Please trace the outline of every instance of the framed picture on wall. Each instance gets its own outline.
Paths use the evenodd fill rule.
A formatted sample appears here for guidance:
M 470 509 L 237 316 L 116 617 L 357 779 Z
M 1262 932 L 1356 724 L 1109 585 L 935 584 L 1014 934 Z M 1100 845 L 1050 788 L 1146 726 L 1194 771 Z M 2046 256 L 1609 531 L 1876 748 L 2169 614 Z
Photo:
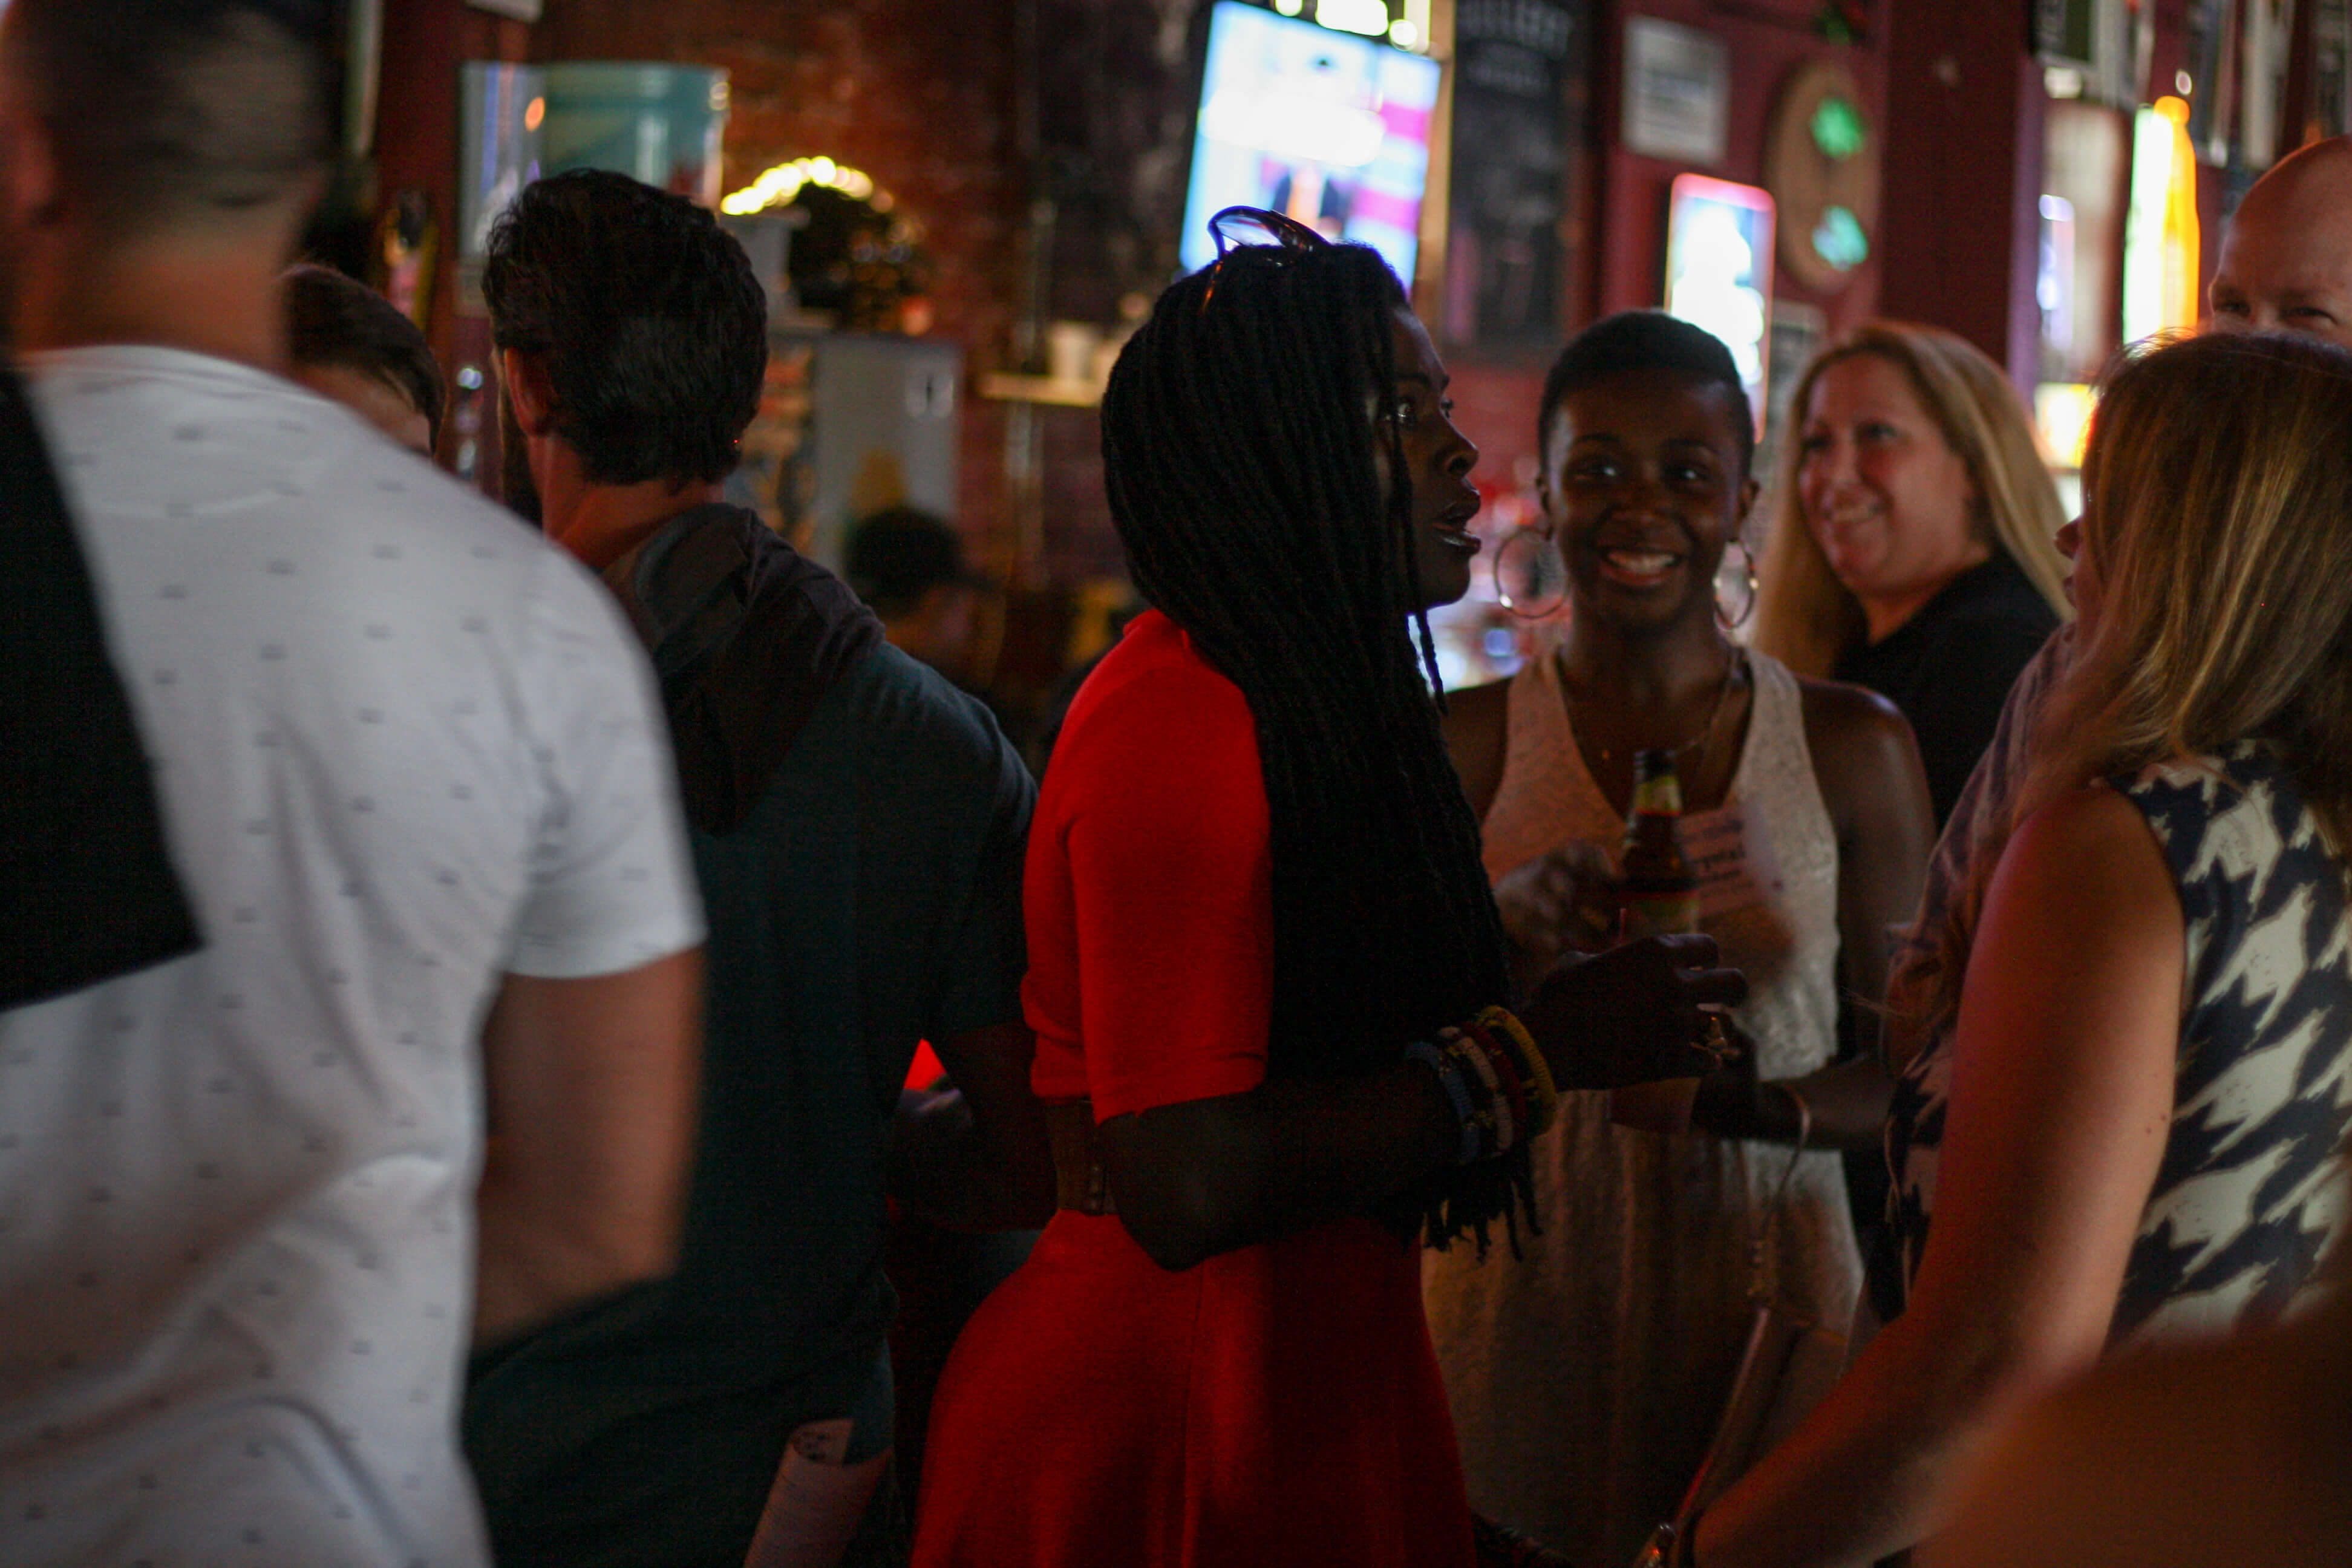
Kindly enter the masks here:
M 1721 163 L 1727 149 L 1731 68 L 1728 45 L 1713 33 L 1654 17 L 1633 16 L 1626 21 L 1622 138 L 1628 150 L 1649 156 L 1706 167 Z

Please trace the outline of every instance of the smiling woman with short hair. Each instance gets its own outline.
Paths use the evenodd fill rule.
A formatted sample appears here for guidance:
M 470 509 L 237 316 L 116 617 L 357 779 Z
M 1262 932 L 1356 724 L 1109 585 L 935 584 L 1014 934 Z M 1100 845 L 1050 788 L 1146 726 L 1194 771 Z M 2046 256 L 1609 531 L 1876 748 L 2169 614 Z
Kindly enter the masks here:
M 1606 940 L 1616 900 L 1608 861 L 1625 831 L 1637 750 L 1670 752 L 1683 789 L 1685 846 L 1701 878 L 1701 927 L 1750 978 L 1750 999 L 1731 1016 L 1747 1057 L 1701 1087 L 1695 1137 L 1617 1126 L 1596 1096 L 1563 1109 L 1560 1130 L 1535 1151 L 1534 1185 L 1547 1225 L 1521 1268 L 1486 1270 L 1430 1259 L 1425 1296 L 1461 1432 L 1473 1502 L 1586 1563 L 1624 1563 L 1674 1510 L 1726 1404 L 1748 1330 L 1750 1246 L 1762 1246 L 1781 1303 L 1840 1331 L 1861 1279 L 1838 1148 L 1875 1148 L 1892 1081 L 1876 1062 L 1874 1001 L 1885 987 L 1884 931 L 1914 903 L 1931 835 L 1926 792 L 1906 726 L 1886 701 L 1854 688 L 1798 679 L 1769 655 L 1742 653 L 1719 617 L 1717 571 L 1755 497 L 1750 408 L 1727 349 L 1698 327 L 1647 310 L 1607 318 L 1568 344 L 1551 371 L 1538 423 L 1546 522 L 1565 563 L 1573 607 L 1562 645 L 1507 682 L 1455 694 L 1446 733 L 1484 827 L 1486 864 L 1517 953 L 1539 966 L 1565 946 Z

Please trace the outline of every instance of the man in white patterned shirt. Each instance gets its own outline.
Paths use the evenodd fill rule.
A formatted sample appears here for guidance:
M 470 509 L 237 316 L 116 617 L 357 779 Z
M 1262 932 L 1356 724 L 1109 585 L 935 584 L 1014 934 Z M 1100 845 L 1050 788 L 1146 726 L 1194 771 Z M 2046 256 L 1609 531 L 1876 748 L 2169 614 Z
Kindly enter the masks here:
M 457 1380 L 469 1341 L 505 1337 L 670 1266 L 691 1128 L 700 924 L 651 676 L 608 595 L 566 557 L 343 411 L 287 383 L 278 273 L 321 177 L 326 5 L 318 0 L 13 0 L 0 21 L 0 247 L 13 332 L 91 566 L 110 640 L 157 776 L 166 833 L 206 944 L 197 953 L 0 1016 L 0 1559 L 10 1564 L 483 1564 L 483 1533 L 455 1438 Z

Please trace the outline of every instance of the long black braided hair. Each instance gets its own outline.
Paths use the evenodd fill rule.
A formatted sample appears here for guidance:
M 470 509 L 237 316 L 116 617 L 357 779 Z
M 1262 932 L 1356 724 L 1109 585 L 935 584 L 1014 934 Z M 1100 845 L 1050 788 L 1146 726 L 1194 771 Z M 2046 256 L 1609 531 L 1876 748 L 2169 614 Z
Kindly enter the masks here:
M 1439 732 L 1433 655 L 1414 563 L 1411 487 L 1398 432 L 1391 313 L 1407 307 L 1398 279 L 1370 247 L 1336 244 L 1318 249 L 1242 248 L 1168 289 L 1117 362 L 1101 411 L 1108 500 L 1141 595 L 1189 634 L 1204 657 L 1241 689 L 1254 715 L 1271 817 L 1275 984 L 1268 1071 L 1282 1076 L 1349 1077 L 1397 1065 L 1407 1046 L 1507 997 L 1506 944 L 1480 858 L 1478 830 Z M 1438 1177 L 1392 1218 L 1440 1247 L 1467 1230 L 1485 1247 L 1490 1220 L 1532 1214 L 1525 1147 Z M 1375 442 L 1384 446 L 1391 481 L 1383 490 Z

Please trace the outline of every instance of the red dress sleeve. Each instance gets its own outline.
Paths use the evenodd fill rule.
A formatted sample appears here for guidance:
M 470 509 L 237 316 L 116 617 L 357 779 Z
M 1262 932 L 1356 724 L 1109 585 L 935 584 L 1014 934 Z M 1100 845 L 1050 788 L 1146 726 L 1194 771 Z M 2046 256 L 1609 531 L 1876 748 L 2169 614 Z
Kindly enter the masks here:
M 1247 1091 L 1264 1080 L 1273 978 L 1269 821 L 1252 715 L 1238 689 L 1185 647 L 1181 658 L 1138 673 L 1092 714 L 1084 734 L 1063 831 L 1076 950 L 1078 1034 L 1097 1120 L 1174 1102 Z

